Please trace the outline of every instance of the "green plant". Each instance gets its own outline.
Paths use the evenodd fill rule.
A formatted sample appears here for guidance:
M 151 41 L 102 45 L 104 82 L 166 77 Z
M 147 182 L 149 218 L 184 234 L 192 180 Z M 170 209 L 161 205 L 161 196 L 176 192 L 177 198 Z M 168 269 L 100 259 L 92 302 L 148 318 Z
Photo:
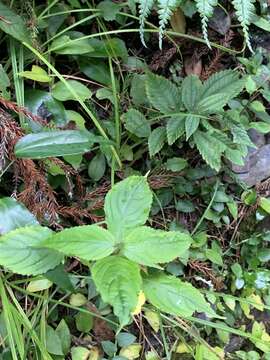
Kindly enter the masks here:
M 243 157 L 247 155 L 248 146 L 254 147 L 246 131 L 251 127 L 259 128 L 256 122 L 249 123 L 249 118 L 241 113 L 241 109 L 230 109 L 224 110 L 225 106 L 242 91 L 245 83 L 245 78 L 240 78 L 236 71 L 224 70 L 213 75 L 203 84 L 196 75 L 188 75 L 179 87 L 163 77 L 148 72 L 145 81 L 146 96 L 152 108 L 161 114 L 147 119 L 143 114 L 132 108 L 123 116 L 124 123 L 127 130 L 139 137 L 148 137 L 148 145 L 151 158 L 160 151 L 166 142 L 171 146 L 184 136 L 191 146 L 196 146 L 205 161 L 216 171 L 220 170 L 222 156 L 236 164 L 243 165 Z M 160 126 L 153 128 L 149 136 L 149 125 L 158 122 Z
M 162 38 L 164 34 L 165 28 L 168 22 L 171 17 L 174 10 L 182 4 L 182 0 L 170 0 L 166 1 L 160 0 L 139 0 L 140 28 L 140 33 L 143 45 L 145 45 L 144 38 L 144 24 L 148 16 L 155 4 L 157 4 L 158 9 L 159 21 L 159 34 L 160 40 L 159 39 L 160 48 L 162 45 Z M 236 16 L 242 27 L 246 43 L 250 50 L 252 51 L 249 36 L 249 30 L 248 28 L 252 20 L 255 11 L 254 2 L 253 0 L 233 0 L 232 3 L 236 12 Z M 209 18 L 213 15 L 214 7 L 218 5 L 216 0 L 195 0 L 196 6 L 201 18 L 202 26 L 202 30 L 204 38 L 209 47 L 211 47 L 208 38 L 207 30 L 207 26 Z
M 79 257 L 85 264 L 89 264 L 94 281 L 104 301 L 112 305 L 115 313 L 119 318 L 121 327 L 129 322 L 131 313 L 135 310 L 138 304 L 141 291 L 145 294 L 147 300 L 162 311 L 172 314 L 184 316 L 191 316 L 195 311 L 204 312 L 212 317 L 216 315 L 199 291 L 190 284 L 165 274 L 159 264 L 166 263 L 185 253 L 192 241 L 189 234 L 177 231 L 167 231 L 157 230 L 144 225 L 148 218 L 152 200 L 152 194 L 149 188 L 145 177 L 131 176 L 114 186 L 106 196 L 104 209 L 106 217 L 107 229 L 94 225 L 73 227 L 53 234 L 49 229 L 37 225 L 23 227 L 9 232 L 1 238 L 0 249 L 0 264 L 15 272 L 26 275 L 43 273 L 52 268 L 62 261 L 63 255 Z M 88 261 L 96 261 L 94 265 L 90 265 Z

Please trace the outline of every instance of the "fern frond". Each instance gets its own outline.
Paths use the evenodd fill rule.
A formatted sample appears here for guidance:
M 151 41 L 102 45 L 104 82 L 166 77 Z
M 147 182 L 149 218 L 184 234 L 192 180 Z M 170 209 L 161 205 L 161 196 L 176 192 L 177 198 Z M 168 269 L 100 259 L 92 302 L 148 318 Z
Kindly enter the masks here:
M 209 48 L 211 48 L 211 46 L 208 38 L 208 34 L 207 30 L 208 20 L 213 14 L 214 8 L 217 4 L 217 0 L 196 0 L 196 6 L 200 15 L 201 19 L 203 36 Z
M 255 10 L 254 3 L 255 0 L 233 0 L 232 2 L 236 12 L 236 15 L 243 29 L 243 31 L 246 43 L 251 52 L 253 52 L 250 41 L 249 36 L 249 26 L 253 15 Z
M 158 0 L 158 4 L 159 24 L 159 44 L 160 50 L 162 47 L 162 39 L 164 34 L 165 28 L 175 9 L 179 4 L 181 2 L 178 0 Z
M 142 44 L 146 47 L 147 47 L 144 39 L 144 24 L 149 14 L 152 9 L 154 4 L 154 0 L 139 0 L 139 13 L 140 31 L 140 36 Z

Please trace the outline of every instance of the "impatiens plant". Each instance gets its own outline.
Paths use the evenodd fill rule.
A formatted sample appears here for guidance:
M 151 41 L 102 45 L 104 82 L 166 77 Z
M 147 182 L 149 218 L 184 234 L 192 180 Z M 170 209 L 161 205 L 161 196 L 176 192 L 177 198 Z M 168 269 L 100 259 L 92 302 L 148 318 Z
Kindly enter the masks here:
M 195 311 L 203 312 L 212 317 L 216 315 L 199 291 L 190 284 L 182 281 L 173 276 L 166 275 L 161 265 L 170 261 L 184 254 L 189 247 L 192 241 L 191 237 L 186 233 L 178 231 L 169 231 L 157 230 L 146 225 L 152 203 L 152 193 L 145 177 L 139 176 L 131 176 L 115 185 L 107 194 L 104 207 L 107 229 L 97 225 L 88 225 L 75 227 L 55 233 L 44 227 L 37 225 L 23 227 L 9 232 L 1 237 L 0 248 L 0 264 L 17 273 L 28 275 L 43 273 L 52 268 L 62 261 L 63 255 L 79 257 L 83 263 L 89 265 L 93 279 L 104 302 L 111 304 L 122 326 L 128 323 L 131 315 L 137 307 L 139 300 L 144 297 L 157 308 L 168 313 L 187 317 L 192 315 Z

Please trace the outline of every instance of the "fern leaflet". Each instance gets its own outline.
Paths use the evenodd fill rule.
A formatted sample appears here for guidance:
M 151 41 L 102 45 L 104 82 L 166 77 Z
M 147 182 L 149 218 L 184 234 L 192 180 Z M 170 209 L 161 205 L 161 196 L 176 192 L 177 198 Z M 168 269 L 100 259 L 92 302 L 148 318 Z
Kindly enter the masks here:
M 154 0 L 139 0 L 139 12 L 140 30 L 140 36 L 142 44 L 146 47 L 147 47 L 144 39 L 144 24 L 149 14 L 152 9 L 154 4 Z
M 254 0 L 233 0 L 232 2 L 234 6 L 236 13 L 236 15 L 243 29 L 243 31 L 246 43 L 251 52 L 253 52 L 250 41 L 249 36 L 248 28 L 250 24 L 252 16 L 253 16 L 255 8 L 254 5 Z
M 208 37 L 207 28 L 208 20 L 213 14 L 214 8 L 217 4 L 217 0 L 196 0 L 196 5 L 201 18 L 202 28 L 203 36 L 210 49 L 211 47 Z
M 159 44 L 160 50 L 162 47 L 162 39 L 164 34 L 165 28 L 168 22 L 171 17 L 174 10 L 179 4 L 179 0 L 158 0 L 158 4 L 159 24 Z

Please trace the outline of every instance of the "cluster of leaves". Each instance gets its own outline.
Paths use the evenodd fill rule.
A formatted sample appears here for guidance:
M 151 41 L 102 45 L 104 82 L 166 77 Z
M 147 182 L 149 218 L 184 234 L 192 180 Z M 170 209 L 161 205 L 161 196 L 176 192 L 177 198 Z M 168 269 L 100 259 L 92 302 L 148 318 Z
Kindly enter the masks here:
M 223 157 L 238 165 L 243 165 L 243 158 L 247 155 L 248 147 L 254 147 L 248 135 L 247 130 L 253 127 L 264 132 L 263 127 L 269 128 L 267 121 L 260 123 L 250 122 L 248 117 L 241 109 L 233 108 L 224 110 L 225 105 L 232 104 L 231 100 L 235 98 L 243 89 L 246 79 L 240 78 L 238 72 L 231 70 L 224 70 L 213 75 L 202 84 L 198 77 L 194 75 L 187 76 L 179 87 L 163 77 L 149 73 L 145 78 L 145 91 L 148 102 L 161 115 L 153 116 L 148 119 L 136 109 L 132 108 L 124 115 L 124 122 L 127 130 L 138 137 L 148 137 L 149 151 L 151 158 L 160 151 L 166 142 L 171 146 L 184 136 L 191 146 L 195 145 L 206 162 L 218 172 L 221 167 L 221 158 Z M 167 124 L 153 128 L 152 132 L 150 124 L 157 122 L 160 124 L 163 118 Z M 156 113 L 151 110 L 151 115 Z
M 121 327 L 129 322 L 131 313 L 136 310 L 141 290 L 151 303 L 161 310 L 172 314 L 184 316 L 191 316 L 195 311 L 204 312 L 210 316 L 216 316 L 197 289 L 191 285 L 157 271 L 150 270 L 142 276 L 140 266 L 145 266 L 161 269 L 159 264 L 168 262 L 184 253 L 189 247 L 192 241 L 191 237 L 185 233 L 171 231 L 167 232 L 153 229 L 144 225 L 148 217 L 152 201 L 152 194 L 144 177 L 133 176 L 126 179 L 114 186 L 107 194 L 104 208 L 106 216 L 107 230 L 96 225 L 86 225 L 64 230 L 58 233 L 54 234 L 47 228 L 36 225 L 23 227 L 6 233 L 1 239 L 1 256 L 0 263 L 12 271 L 24 275 L 31 275 L 42 274 L 58 265 L 63 260 L 63 255 L 78 257 L 84 262 L 97 260 L 94 265 L 90 267 L 94 282 L 104 301 L 113 305 L 115 314 L 119 317 Z M 12 199 L 2 200 L 2 206 L 6 208 L 6 216 L 10 216 L 10 211 L 15 211 Z M 32 221 L 31 215 L 27 215 L 25 222 Z M 16 255 L 10 256 L 14 251 Z
M 235 0 L 231 2 L 234 8 L 236 16 L 240 23 L 241 24 L 246 42 L 250 50 L 252 51 L 249 36 L 249 32 L 248 28 L 251 22 L 254 15 L 255 9 L 253 0 Z M 158 0 L 157 4 L 159 20 L 159 26 L 160 48 L 162 45 L 162 39 L 166 26 L 172 15 L 175 10 L 182 5 L 183 1 L 181 0 L 172 0 L 168 1 Z M 218 4 L 216 0 L 195 0 L 196 6 L 201 18 L 202 28 L 203 35 L 209 47 L 211 46 L 208 39 L 207 28 L 208 20 L 213 16 L 214 9 Z M 155 4 L 155 0 L 139 0 L 140 8 L 140 32 L 142 41 L 145 46 L 144 37 L 144 24 L 148 16 Z

